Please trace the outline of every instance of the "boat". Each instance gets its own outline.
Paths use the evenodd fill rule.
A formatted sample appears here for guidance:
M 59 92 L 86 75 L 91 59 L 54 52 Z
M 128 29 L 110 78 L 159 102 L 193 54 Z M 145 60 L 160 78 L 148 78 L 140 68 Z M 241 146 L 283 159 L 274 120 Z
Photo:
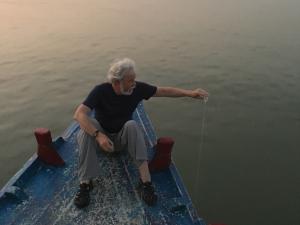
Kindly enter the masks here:
M 158 195 L 158 203 L 152 207 L 146 205 L 139 197 L 136 190 L 136 186 L 139 178 L 137 169 L 126 153 L 116 155 L 99 152 L 99 159 L 102 175 L 94 181 L 94 187 L 91 193 L 91 201 L 88 207 L 78 210 L 73 203 L 73 199 L 78 189 L 77 167 L 78 163 L 78 148 L 76 140 L 76 136 L 80 128 L 78 123 L 74 121 L 60 136 L 51 141 L 51 146 L 55 151 L 54 158 L 58 159 L 56 166 L 46 161 L 53 156 L 44 155 L 39 151 L 32 156 L 24 165 L 7 183 L 0 191 L 0 225 L 27 224 L 34 225 L 66 225 L 93 224 L 109 225 L 116 224 L 141 225 L 145 224 L 158 225 L 206 225 L 205 221 L 199 217 L 185 186 L 173 161 L 169 162 L 166 168 L 151 172 L 152 182 Z M 141 101 L 133 114 L 133 118 L 143 130 L 150 159 L 154 160 L 158 153 L 157 142 L 157 136 Z M 45 148 L 42 144 L 39 148 Z

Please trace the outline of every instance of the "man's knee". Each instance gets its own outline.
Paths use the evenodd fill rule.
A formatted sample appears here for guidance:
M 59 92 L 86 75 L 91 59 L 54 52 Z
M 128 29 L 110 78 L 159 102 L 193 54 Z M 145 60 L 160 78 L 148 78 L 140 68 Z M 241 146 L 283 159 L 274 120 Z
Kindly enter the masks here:
M 137 122 L 133 120 L 130 120 L 126 122 L 124 126 L 126 127 L 124 128 L 131 130 L 135 130 L 139 129 Z
M 132 128 L 134 129 L 139 128 L 139 127 L 136 121 L 132 120 L 128 120 L 125 124 L 125 127 L 133 129 Z

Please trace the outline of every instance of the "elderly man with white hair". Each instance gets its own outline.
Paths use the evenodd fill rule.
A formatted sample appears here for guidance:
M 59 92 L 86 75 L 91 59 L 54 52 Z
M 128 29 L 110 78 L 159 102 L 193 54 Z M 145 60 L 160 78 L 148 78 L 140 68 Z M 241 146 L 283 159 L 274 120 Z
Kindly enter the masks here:
M 147 151 L 143 134 L 134 120 L 132 120 L 132 115 L 139 102 L 143 100 L 147 100 L 152 97 L 190 97 L 203 99 L 207 97 L 208 93 L 202 89 L 188 90 L 171 87 L 158 87 L 140 81 L 136 81 L 135 64 L 133 60 L 126 58 L 113 62 L 108 72 L 108 82 L 97 85 L 89 94 L 82 104 L 79 105 L 74 115 L 74 119 L 79 122 L 81 129 L 77 136 L 79 147 L 79 167 L 78 172 L 80 184 L 79 189 L 75 197 L 74 202 L 78 208 L 82 208 L 88 205 L 90 201 L 89 193 L 92 188 L 92 179 L 101 175 L 96 152 L 100 150 L 108 152 L 115 152 L 127 149 L 133 161 L 138 168 L 140 177 L 140 182 L 137 189 L 140 197 L 150 206 L 155 204 L 157 200 L 157 196 L 153 187 L 149 170 L 148 165 Z M 89 113 L 95 109 L 95 118 L 89 117 Z

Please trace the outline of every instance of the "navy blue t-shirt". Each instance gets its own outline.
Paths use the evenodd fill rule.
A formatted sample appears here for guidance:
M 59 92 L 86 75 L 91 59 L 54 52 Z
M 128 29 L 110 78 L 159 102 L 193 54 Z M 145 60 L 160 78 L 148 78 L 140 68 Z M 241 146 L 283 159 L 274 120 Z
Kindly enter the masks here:
M 132 115 L 139 102 L 143 100 L 143 99 L 147 100 L 151 97 L 156 93 L 157 87 L 141 82 L 136 81 L 136 86 L 133 91 L 132 95 L 117 95 L 114 91 L 111 83 L 103 83 L 94 87 L 94 89 L 89 93 L 88 97 L 84 100 L 83 104 L 91 109 L 95 109 L 95 117 L 100 124 L 107 132 L 111 133 L 115 133 L 121 130 L 123 126 L 127 121 L 132 119 Z

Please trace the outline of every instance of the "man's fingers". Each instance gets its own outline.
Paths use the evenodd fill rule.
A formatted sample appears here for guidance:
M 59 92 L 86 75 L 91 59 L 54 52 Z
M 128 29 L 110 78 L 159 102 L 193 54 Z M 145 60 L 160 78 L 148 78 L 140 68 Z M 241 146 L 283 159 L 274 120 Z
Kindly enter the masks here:
M 105 145 L 105 150 L 109 152 L 112 152 L 113 150 L 113 143 L 111 141 L 107 141 Z
M 113 144 L 111 143 L 109 143 L 108 149 L 111 153 L 113 150 Z
M 207 93 L 206 91 L 202 89 L 198 89 L 198 94 L 199 92 L 200 97 L 208 97 L 209 93 L 208 95 L 208 91 Z
M 100 140 L 97 139 L 98 142 L 99 140 L 99 144 L 103 150 L 109 152 L 113 152 L 114 148 L 113 143 L 107 136 L 103 135 L 101 139 L 100 137 Z
M 105 142 L 100 145 L 103 150 L 109 152 L 111 151 L 111 147 L 109 143 L 110 142 Z
M 109 146 L 112 152 L 114 150 L 114 146 L 113 142 L 109 139 L 108 138 Z
M 209 93 L 204 90 L 200 88 L 199 88 L 195 90 L 194 89 L 194 93 L 195 93 L 193 97 L 194 98 L 198 99 L 202 99 L 204 100 L 208 98 L 209 94 Z
M 207 92 L 204 90 L 200 89 L 199 92 L 206 97 L 208 96 L 208 92 Z

